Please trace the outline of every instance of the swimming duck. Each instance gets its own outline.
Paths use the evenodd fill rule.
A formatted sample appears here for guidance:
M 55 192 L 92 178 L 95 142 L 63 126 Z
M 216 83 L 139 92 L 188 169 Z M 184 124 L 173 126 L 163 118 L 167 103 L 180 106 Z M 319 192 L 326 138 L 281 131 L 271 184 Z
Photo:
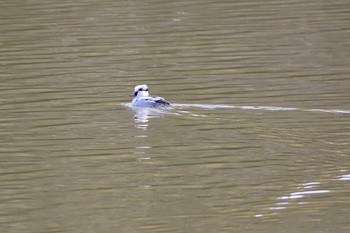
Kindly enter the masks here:
M 131 106 L 144 107 L 153 107 L 170 106 L 170 103 L 165 100 L 164 98 L 157 96 L 149 96 L 148 87 L 146 84 L 141 84 L 143 85 L 139 85 L 135 86 L 134 91 L 135 92 L 129 96 L 134 97 L 131 104 L 133 105 Z

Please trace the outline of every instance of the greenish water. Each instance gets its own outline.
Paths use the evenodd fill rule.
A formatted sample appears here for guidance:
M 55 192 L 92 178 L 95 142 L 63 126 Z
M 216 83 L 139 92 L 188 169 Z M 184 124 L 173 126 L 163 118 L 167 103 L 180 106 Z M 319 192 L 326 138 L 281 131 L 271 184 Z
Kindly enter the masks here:
M 223 232 L 349 232 L 350 202 L 350 144 L 350 80 L 349 76 L 350 36 L 350 18 L 348 1 L 179 1 L 12 1 L 4 0 L 0 8 L 0 207 L 0 232 Z M 135 85 L 147 83 L 152 94 L 162 96 L 173 104 L 172 109 L 133 109 L 128 104 Z

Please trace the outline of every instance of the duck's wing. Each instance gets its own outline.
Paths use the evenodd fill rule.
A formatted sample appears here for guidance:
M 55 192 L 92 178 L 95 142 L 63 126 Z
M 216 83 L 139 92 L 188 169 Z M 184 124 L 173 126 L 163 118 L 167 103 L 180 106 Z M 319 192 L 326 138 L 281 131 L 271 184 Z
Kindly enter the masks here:
M 134 100 L 136 101 L 133 101 L 133 105 L 136 106 L 148 106 L 152 107 L 163 106 L 170 106 L 170 103 L 165 100 L 164 98 L 156 96 L 152 96 L 150 97 L 141 97 Z
M 154 96 L 156 97 L 151 96 L 153 97 L 141 97 L 136 99 L 133 103 L 134 106 L 148 106 L 152 107 L 163 106 L 170 106 L 170 103 L 169 103 L 164 99 L 160 97 Z
M 170 103 L 165 100 L 164 98 L 156 96 L 152 97 L 154 102 L 157 104 L 161 105 L 170 106 Z

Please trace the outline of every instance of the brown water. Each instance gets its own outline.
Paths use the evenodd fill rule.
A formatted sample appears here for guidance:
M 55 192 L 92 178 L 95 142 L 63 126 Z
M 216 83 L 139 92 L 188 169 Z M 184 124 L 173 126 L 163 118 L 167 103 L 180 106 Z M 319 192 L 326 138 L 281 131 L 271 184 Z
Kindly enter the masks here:
M 350 2 L 346 0 L 324 1 L 132 1 L 93 0 L 85 1 L 26 1 L 2 0 L 0 11 L 0 232 L 171 232 L 350 232 L 350 226 L 350 61 Z M 132 109 L 127 104 L 134 85 L 149 84 L 151 93 L 162 96 L 175 105 L 169 110 Z

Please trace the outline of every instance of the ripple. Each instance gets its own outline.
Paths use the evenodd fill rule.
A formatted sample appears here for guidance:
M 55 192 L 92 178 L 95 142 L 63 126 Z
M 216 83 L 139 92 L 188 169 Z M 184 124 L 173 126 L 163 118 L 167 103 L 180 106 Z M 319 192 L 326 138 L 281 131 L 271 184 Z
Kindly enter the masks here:
M 252 110 L 256 110 L 277 111 L 294 111 L 313 112 L 334 113 L 350 114 L 350 110 L 336 109 L 308 109 L 289 107 L 269 106 L 241 106 L 229 105 L 225 105 L 217 104 L 219 105 L 207 104 L 171 104 L 175 107 L 194 107 L 206 109 L 233 109 Z
M 301 196 L 313 194 L 318 194 L 327 193 L 331 191 L 329 190 L 314 190 L 312 191 L 307 191 L 297 192 L 291 193 L 291 196 Z
M 339 180 L 344 181 L 349 181 L 350 179 L 350 174 L 344 174 L 346 175 L 341 175 L 341 178 L 340 176 Z

